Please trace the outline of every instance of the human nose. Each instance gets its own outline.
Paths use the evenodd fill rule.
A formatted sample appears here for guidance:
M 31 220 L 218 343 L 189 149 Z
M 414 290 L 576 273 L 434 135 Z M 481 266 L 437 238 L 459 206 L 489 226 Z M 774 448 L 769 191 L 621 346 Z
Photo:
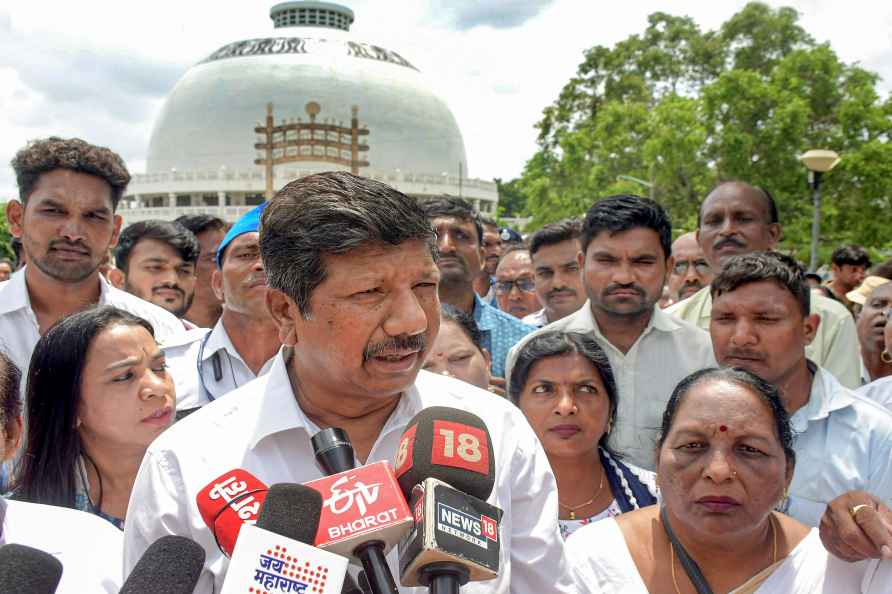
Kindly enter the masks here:
M 738 475 L 734 470 L 732 463 L 722 448 L 714 447 L 707 454 L 706 464 L 704 470 L 704 475 L 716 483 L 722 483 Z
M 628 262 L 623 261 L 617 264 L 614 270 L 613 279 L 614 283 L 622 285 L 626 285 L 630 284 L 634 281 L 634 277 L 631 266 Z
M 388 336 L 413 335 L 420 334 L 426 331 L 428 324 L 427 314 L 413 291 L 408 289 L 398 293 L 395 297 L 387 318 L 382 326 Z
M 59 231 L 59 235 L 67 241 L 73 243 L 85 239 L 84 227 L 78 217 L 74 216 L 70 216 L 65 219 Z
M 683 279 L 684 281 L 698 279 L 700 275 L 699 274 L 696 266 L 694 262 L 689 262 L 684 274 Z
M 563 386 L 559 386 L 556 388 L 557 392 L 554 413 L 563 416 L 575 415 L 578 410 L 575 400 L 571 391 Z
M 164 374 L 148 368 L 141 379 L 139 394 L 140 400 L 147 401 L 154 397 L 166 397 L 172 390 L 169 380 Z
M 452 234 L 447 231 L 437 234 L 437 243 L 438 251 L 442 253 L 449 253 L 455 251 L 454 243 L 453 239 L 451 235 Z
M 753 326 L 748 320 L 741 319 L 736 321 L 733 328 L 733 332 L 731 337 L 731 341 L 734 346 L 745 346 L 757 343 L 757 338 Z

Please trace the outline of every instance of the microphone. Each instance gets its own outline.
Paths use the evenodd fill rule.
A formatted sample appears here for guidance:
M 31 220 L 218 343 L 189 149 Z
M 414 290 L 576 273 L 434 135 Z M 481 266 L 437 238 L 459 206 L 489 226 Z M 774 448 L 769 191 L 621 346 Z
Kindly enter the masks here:
M 7 594 L 54 594 L 62 576 L 63 567 L 60 561 L 50 554 L 38 549 L 18 544 L 7 544 L 0 547 L 0 592 Z
M 312 441 L 317 462 L 331 476 L 305 483 L 321 493 L 324 501 L 316 543 L 318 547 L 359 560 L 365 572 L 372 594 L 395 594 L 399 592 L 385 557 L 412 524 L 411 514 L 388 462 L 379 462 L 354 469 L 353 449 L 346 432 L 337 428 L 328 428 L 314 435 Z
M 175 594 L 192 594 L 198 582 L 205 560 L 205 553 L 203 548 L 191 539 L 173 535 L 167 535 L 155 541 L 142 556 L 123 585 L 120 594 L 150 594 L 154 593 Z
M 267 486 L 250 473 L 242 469 L 234 469 L 223 474 L 212 481 L 196 495 L 196 503 L 202 518 L 213 534 L 219 548 L 226 556 L 230 557 L 243 524 L 254 524 L 267 495 Z
M 321 494 L 312 488 L 294 484 L 275 484 L 270 487 L 256 524 L 242 526 L 229 566 L 221 594 L 243 594 L 247 592 L 281 591 L 320 594 L 338 594 L 342 591 L 349 561 L 344 557 L 315 548 L 311 545 L 317 533 L 322 502 Z
M 311 438 L 315 458 L 327 475 L 331 475 L 350 470 L 354 468 L 354 450 L 346 432 L 339 428 L 328 428 L 319 432 Z
M 413 511 L 414 527 L 399 543 L 400 582 L 405 586 L 425 586 L 437 594 L 457 593 L 466 582 L 494 579 L 498 573 L 500 562 L 499 525 L 503 511 L 486 502 L 495 484 L 495 472 L 491 438 L 485 423 L 473 413 L 447 407 L 431 407 L 421 411 L 409 423 L 401 438 L 396 457 L 396 474 L 401 488 Z

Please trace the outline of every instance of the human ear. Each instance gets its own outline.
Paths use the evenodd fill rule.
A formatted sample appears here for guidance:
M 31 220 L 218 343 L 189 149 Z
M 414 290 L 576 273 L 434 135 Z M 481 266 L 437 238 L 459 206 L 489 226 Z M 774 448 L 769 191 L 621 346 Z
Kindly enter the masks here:
M 278 329 L 279 338 L 282 344 L 286 346 L 293 346 L 298 342 L 297 329 L 297 321 L 301 319 L 301 314 L 298 307 L 291 298 L 277 289 L 269 288 L 266 295 L 266 303 L 269 312 Z

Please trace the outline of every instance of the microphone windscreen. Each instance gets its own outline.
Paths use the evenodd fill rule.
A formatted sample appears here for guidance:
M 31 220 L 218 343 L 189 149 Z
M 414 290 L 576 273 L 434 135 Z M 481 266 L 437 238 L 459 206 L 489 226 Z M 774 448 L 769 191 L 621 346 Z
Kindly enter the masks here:
M 258 527 L 273 533 L 313 546 L 318 529 L 322 507 L 322 495 L 313 488 L 298 484 L 280 483 L 270 486 L 265 500 L 257 520 Z
M 343 429 L 332 427 L 320 431 L 311 438 L 311 442 L 316 460 L 328 475 L 340 473 L 354 468 L 354 450 L 347 434 Z
M 50 594 L 54 593 L 61 579 L 63 568 L 61 562 L 49 553 L 30 547 L 18 544 L 8 544 L 0 547 L 0 591 L 4 594 Z
M 458 490 L 483 500 L 489 497 L 493 489 L 495 477 L 494 460 L 490 435 L 484 421 L 472 413 L 449 407 L 430 407 L 419 412 L 409 423 L 401 438 L 395 462 L 395 472 L 404 495 L 409 501 L 414 486 L 429 478 L 434 478 L 445 482 Z
M 145 551 L 120 590 L 120 594 L 145 594 L 154 593 L 175 594 L 192 594 L 198 582 L 205 560 L 205 553 L 203 548 L 191 539 L 180 536 L 168 535 L 158 539 Z

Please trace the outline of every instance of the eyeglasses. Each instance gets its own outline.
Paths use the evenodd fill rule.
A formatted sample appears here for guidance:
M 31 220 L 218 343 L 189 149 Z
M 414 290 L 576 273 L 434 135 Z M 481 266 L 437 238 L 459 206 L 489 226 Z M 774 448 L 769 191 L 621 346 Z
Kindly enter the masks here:
M 697 274 L 704 275 L 710 273 L 711 269 L 708 263 L 704 260 L 700 259 L 700 260 L 693 261 L 693 265 L 697 273 Z M 688 271 L 691 261 L 677 261 L 673 268 L 673 272 L 678 275 L 685 275 Z
M 516 286 L 519 291 L 528 293 L 535 291 L 535 283 L 533 279 L 527 278 L 520 278 L 513 281 L 496 281 L 494 285 L 495 293 L 498 295 L 508 295 L 512 290 L 512 288 Z

